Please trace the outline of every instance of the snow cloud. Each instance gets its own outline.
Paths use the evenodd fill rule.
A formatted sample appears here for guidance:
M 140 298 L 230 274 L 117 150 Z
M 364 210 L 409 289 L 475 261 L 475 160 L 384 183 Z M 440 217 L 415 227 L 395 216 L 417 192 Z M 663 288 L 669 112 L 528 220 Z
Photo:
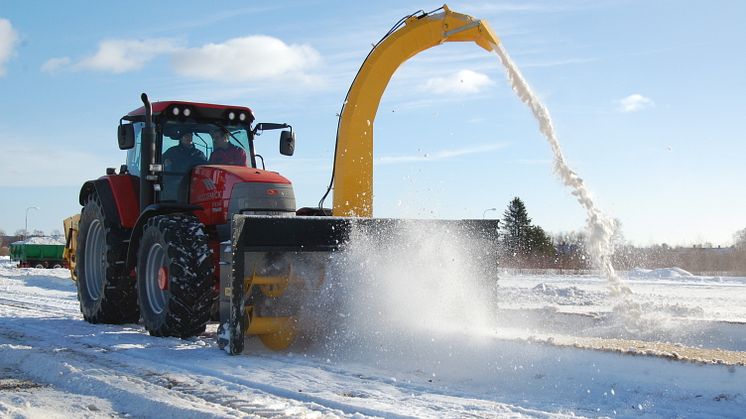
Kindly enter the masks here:
M 640 111 L 654 106 L 654 102 L 650 99 L 640 94 L 635 93 L 617 101 L 619 105 L 618 110 L 625 113 L 634 112 Z
M 447 77 L 437 77 L 428 79 L 425 83 L 422 88 L 427 91 L 437 94 L 467 94 L 478 93 L 486 87 L 494 84 L 494 81 L 489 78 L 486 74 L 480 73 L 470 70 L 462 70 L 457 73 Z
M 223 43 L 217 44 L 212 43 L 196 48 L 183 49 L 175 53 L 172 57 L 172 64 L 176 73 L 186 77 L 201 79 L 224 81 L 247 81 L 286 76 L 302 76 L 305 70 L 321 62 L 320 54 L 310 46 L 306 45 L 293 44 L 289 45 L 279 39 L 269 36 L 255 35 L 230 39 Z
M 5 76 L 5 64 L 10 58 L 18 41 L 18 35 L 12 26 L 9 20 L 0 18 L 0 76 Z

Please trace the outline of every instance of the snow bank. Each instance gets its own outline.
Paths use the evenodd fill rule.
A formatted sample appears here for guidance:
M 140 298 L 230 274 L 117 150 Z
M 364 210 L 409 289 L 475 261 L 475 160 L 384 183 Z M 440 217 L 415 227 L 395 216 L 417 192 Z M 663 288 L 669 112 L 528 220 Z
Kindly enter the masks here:
M 562 306 L 570 305 L 579 306 L 593 305 L 599 296 L 595 293 L 591 293 L 574 286 L 567 287 L 565 286 L 556 286 L 541 282 L 531 289 L 532 293 L 537 296 L 543 301 Z
M 640 268 L 636 268 L 628 272 L 628 277 L 633 278 L 647 278 L 645 279 L 654 278 L 666 279 L 677 278 L 681 278 L 696 277 L 693 274 L 683 269 L 676 267 L 670 268 L 661 268 L 652 270 Z

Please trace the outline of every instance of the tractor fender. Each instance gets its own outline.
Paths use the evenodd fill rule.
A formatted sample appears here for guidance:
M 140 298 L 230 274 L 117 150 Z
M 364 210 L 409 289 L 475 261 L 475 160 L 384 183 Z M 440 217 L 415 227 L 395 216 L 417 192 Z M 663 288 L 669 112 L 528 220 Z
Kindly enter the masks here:
M 143 233 L 144 226 L 150 218 L 160 215 L 182 213 L 191 213 L 203 210 L 202 206 L 176 203 L 158 203 L 147 206 L 137 220 L 131 232 L 127 253 L 125 272 L 131 272 L 135 268 L 137 257 L 137 253 L 139 249 L 139 243 Z
M 108 175 L 95 180 L 88 181 L 83 184 L 79 196 L 79 202 L 81 206 L 84 206 L 88 196 L 95 191 L 99 197 L 106 217 L 113 222 L 127 229 L 133 228 L 138 217 L 139 209 L 137 185 L 137 181 L 135 177 L 130 175 Z

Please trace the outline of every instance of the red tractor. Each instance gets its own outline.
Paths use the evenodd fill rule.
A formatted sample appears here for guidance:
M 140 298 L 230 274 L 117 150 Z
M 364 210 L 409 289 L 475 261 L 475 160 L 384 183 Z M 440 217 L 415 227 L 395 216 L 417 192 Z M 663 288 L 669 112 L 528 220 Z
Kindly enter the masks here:
M 263 131 L 281 129 L 280 154 L 293 155 L 295 136 L 288 124 L 254 123 L 254 116 L 250 108 L 174 101 L 150 103 L 147 96 L 142 94 L 143 106 L 122 117 L 118 129 L 119 148 L 127 151 L 127 162 L 117 171 L 108 168 L 105 176 L 84 183 L 78 201 L 83 206 L 78 227 L 75 266 L 80 307 L 86 321 L 93 323 L 136 323 L 140 318 L 151 335 L 187 337 L 202 333 L 210 317 L 216 313 L 219 284 L 219 243 L 231 241 L 231 219 L 234 214 L 285 216 L 296 215 L 296 205 L 291 182 L 278 173 L 264 170 L 263 158 L 255 152 L 254 141 Z M 215 158 L 218 154 L 230 157 L 226 164 Z

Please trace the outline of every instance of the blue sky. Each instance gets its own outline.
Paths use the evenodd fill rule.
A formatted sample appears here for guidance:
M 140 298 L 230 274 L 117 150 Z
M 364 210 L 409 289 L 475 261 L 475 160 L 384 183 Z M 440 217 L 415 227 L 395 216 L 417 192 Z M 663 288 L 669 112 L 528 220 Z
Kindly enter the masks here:
M 298 133 L 295 157 L 278 156 L 276 136 L 268 135 L 257 144 L 269 167 L 292 179 L 300 207 L 316 205 L 329 180 L 338 112 L 356 71 L 371 47 L 399 18 L 418 9 L 433 10 L 442 4 L 421 2 L 217 2 L 53 2 L 0 0 L 0 228 L 11 234 L 22 227 L 29 206 L 29 229 L 62 230 L 62 219 L 80 210 L 76 197 L 81 183 L 125 162 L 116 145 L 115 128 L 122 115 L 139 106 L 139 93 L 146 92 L 155 100 L 177 99 L 250 106 L 260 122 L 290 122 Z M 742 125 L 746 116 L 746 2 L 736 1 L 568 1 L 452 2 L 450 8 L 488 21 L 531 85 L 550 110 L 568 162 L 585 181 L 602 210 L 621 221 L 625 238 L 641 246 L 654 243 L 730 245 L 733 233 L 746 227 L 746 136 Z M 551 171 L 551 152 L 529 111 L 511 91 L 497 57 L 472 44 L 446 44 L 417 55 L 398 70 L 384 96 L 375 123 L 374 215 L 378 217 L 466 218 L 500 215 L 514 195 L 523 198 L 533 222 L 554 233 L 583 229 L 586 214 Z

